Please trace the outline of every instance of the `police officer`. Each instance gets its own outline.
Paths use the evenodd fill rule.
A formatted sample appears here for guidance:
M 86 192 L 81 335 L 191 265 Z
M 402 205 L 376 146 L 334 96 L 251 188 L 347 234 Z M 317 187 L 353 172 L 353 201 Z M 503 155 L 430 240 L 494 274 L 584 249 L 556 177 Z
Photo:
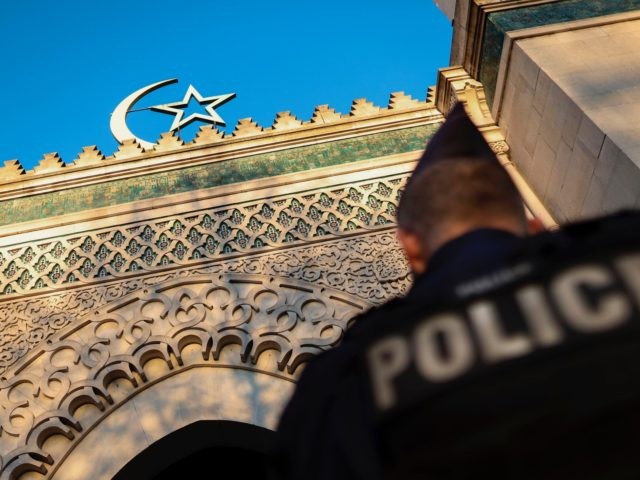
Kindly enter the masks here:
M 398 210 L 398 236 L 416 280 L 406 298 L 394 300 L 361 316 L 347 332 L 342 344 L 310 361 L 280 422 L 275 463 L 279 478 L 324 479 L 432 478 L 437 479 L 490 478 L 640 478 L 635 451 L 640 445 L 640 224 L 637 214 L 585 224 L 559 232 L 526 238 L 540 226 L 527 220 L 517 189 L 459 103 L 429 144 L 407 185 Z

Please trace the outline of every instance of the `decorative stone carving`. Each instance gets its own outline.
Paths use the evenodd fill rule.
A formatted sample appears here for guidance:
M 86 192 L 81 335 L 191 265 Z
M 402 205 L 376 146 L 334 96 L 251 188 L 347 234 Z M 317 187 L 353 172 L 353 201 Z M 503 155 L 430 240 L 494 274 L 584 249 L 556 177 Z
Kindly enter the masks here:
M 70 288 L 62 292 L 24 298 L 0 303 L 0 323 L 4 326 L 0 335 L 0 374 L 21 359 L 39 343 L 48 339 L 75 321 L 88 310 L 99 308 L 134 291 L 138 291 L 173 279 L 188 278 L 195 275 L 246 274 L 260 274 L 311 282 L 317 286 L 334 288 L 358 297 L 367 304 L 378 304 L 405 293 L 411 284 L 409 270 L 393 230 L 386 230 L 367 234 L 315 244 L 309 244 L 293 248 L 227 260 L 222 259 L 153 275 L 132 278 L 97 286 L 81 288 Z
M 509 147 L 506 141 L 496 141 L 498 142 L 493 142 L 489 143 L 490 146 L 494 152 L 494 153 L 499 154 L 504 154 L 508 153 L 509 149 Z
M 97 147 L 98 146 L 92 145 L 94 146 L 87 146 L 83 147 L 82 151 L 73 163 L 74 166 L 81 165 L 91 165 L 96 164 L 100 162 L 106 158 L 102 153 Z
M 338 289 L 359 297 L 373 304 L 379 304 L 406 293 L 411 284 L 410 272 L 402 250 L 396 239 L 395 231 L 386 231 L 376 234 L 364 235 L 337 241 L 291 249 L 285 251 L 243 258 L 213 265 L 201 270 L 196 268 L 194 272 L 240 272 L 245 273 L 258 272 L 266 274 L 284 276 Z
M 307 192 L 303 195 L 285 196 L 239 204 L 233 207 L 223 206 L 210 210 L 131 224 L 126 227 L 103 229 L 76 235 L 12 246 L 0 249 L 0 294 L 14 294 L 77 283 L 91 283 L 143 271 L 155 271 L 236 253 L 250 253 L 268 248 L 292 245 L 348 233 L 393 225 L 398 199 L 406 174 L 381 180 L 354 183 L 347 187 L 341 186 Z
M 65 163 L 56 152 L 45 154 L 43 158 L 35 168 L 34 166 L 34 172 L 38 174 L 54 172 L 58 171 L 64 167 L 65 167 Z
M 12 180 L 17 178 L 25 174 L 25 170 L 21 164 L 18 160 L 8 160 L 4 162 L 4 166 L 0 170 L 0 181 L 7 180 Z
M 143 288 L 145 284 L 144 279 L 135 278 L 108 285 L 82 289 L 70 289 L 63 292 L 36 297 L 0 303 L 0 322 L 2 329 L 0 336 L 0 373 L 4 372 L 10 366 L 14 364 L 31 350 L 34 346 L 50 337 L 79 318 L 86 311 L 103 305 L 108 302 L 121 297 L 133 291 Z
M 184 141 L 183 141 L 173 132 L 166 132 L 161 134 L 160 139 L 156 143 L 156 144 L 153 148 L 157 151 L 169 151 L 178 149 L 184 145 Z
M 327 105 L 320 105 L 315 108 L 311 119 L 309 123 L 317 123 L 322 124 L 335 122 L 341 119 L 343 117 L 335 111 L 335 109 L 331 108 Z
M 260 134 L 264 130 L 259 125 L 250 118 L 246 118 L 244 119 L 240 119 L 234 129 L 232 135 L 239 138 L 252 136 Z
M 196 276 L 159 283 L 153 287 L 141 289 L 96 309 L 90 309 L 86 314 L 46 341 L 41 342 L 13 369 L 0 378 L 0 426 L 1 478 L 14 478 L 25 472 L 34 471 L 44 475 L 66 453 L 59 448 L 49 452 L 46 442 L 52 435 L 62 435 L 68 439 L 67 449 L 105 416 L 129 398 L 116 395 L 113 385 L 118 381 L 126 381 L 131 395 L 175 371 L 211 363 L 290 376 L 311 356 L 337 343 L 354 315 L 366 309 L 367 304 L 357 297 L 306 282 L 258 275 L 230 275 Z M 261 356 L 267 352 L 277 352 L 262 361 Z M 94 408 L 94 414 L 86 416 L 86 407 Z

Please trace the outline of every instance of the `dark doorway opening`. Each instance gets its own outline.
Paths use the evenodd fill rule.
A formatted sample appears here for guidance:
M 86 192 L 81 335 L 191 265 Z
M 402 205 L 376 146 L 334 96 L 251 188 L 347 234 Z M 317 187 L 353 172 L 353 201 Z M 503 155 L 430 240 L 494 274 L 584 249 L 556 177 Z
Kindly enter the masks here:
M 113 480 L 162 480 L 190 478 L 186 472 L 210 472 L 214 477 L 216 473 L 226 473 L 232 470 L 234 480 L 242 480 L 246 479 L 257 480 L 267 477 L 267 453 L 273 439 L 274 432 L 258 426 L 233 421 L 199 421 L 170 434 L 150 446 L 134 458 L 120 470 Z

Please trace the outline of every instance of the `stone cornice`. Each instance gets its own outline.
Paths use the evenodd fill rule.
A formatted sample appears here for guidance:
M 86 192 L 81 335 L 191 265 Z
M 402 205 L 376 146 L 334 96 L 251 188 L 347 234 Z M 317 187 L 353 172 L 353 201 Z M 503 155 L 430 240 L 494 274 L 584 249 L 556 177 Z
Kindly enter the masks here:
M 181 214 L 221 205 L 232 205 L 254 199 L 293 193 L 329 185 L 339 185 L 362 180 L 381 178 L 386 176 L 411 172 L 423 150 L 384 157 L 376 157 L 369 160 L 335 167 L 318 168 L 305 173 L 305 178 L 301 180 L 298 173 L 270 177 L 231 185 L 226 185 L 190 192 L 171 195 L 114 206 L 109 206 L 97 209 L 15 224 L 0 226 L 0 248 L 18 244 L 28 241 L 41 241 L 71 232 L 81 234 L 92 229 L 110 226 L 115 224 L 125 226 L 140 220 L 151 220 L 165 216 Z
M 440 114 L 434 119 L 415 126 L 406 126 L 325 142 L 312 143 L 294 148 L 267 151 L 263 153 L 243 156 L 232 156 L 223 160 L 206 161 L 167 170 L 151 171 L 138 175 L 69 188 L 38 192 L 31 195 L 5 199 L 0 205 L 0 225 L 10 225 L 97 209 L 147 201 L 176 194 L 229 185 L 242 189 L 246 183 L 260 178 L 281 177 L 288 174 L 296 174 L 294 181 L 302 180 L 319 168 L 337 166 L 368 161 L 374 158 L 422 150 L 427 141 L 437 128 L 442 118 Z

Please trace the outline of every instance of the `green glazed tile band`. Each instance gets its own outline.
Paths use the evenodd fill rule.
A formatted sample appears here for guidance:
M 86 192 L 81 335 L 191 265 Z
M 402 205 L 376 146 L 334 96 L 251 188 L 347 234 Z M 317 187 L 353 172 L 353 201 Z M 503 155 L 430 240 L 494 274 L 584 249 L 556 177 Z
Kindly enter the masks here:
M 578 20 L 631 11 L 640 8 L 640 0 L 562 0 L 558 2 L 531 6 L 527 6 L 489 14 L 486 22 L 481 55 L 479 80 L 483 83 L 489 105 L 493 104 L 505 33 L 510 31 Z
M 422 126 L 408 128 L 280 151 L 232 159 L 214 163 L 184 168 L 179 170 L 146 175 L 60 191 L 9 200 L 0 203 L 0 226 L 50 217 L 163 196 L 279 175 L 305 171 L 317 168 L 337 165 L 423 149 L 427 141 L 439 127 L 440 122 Z

